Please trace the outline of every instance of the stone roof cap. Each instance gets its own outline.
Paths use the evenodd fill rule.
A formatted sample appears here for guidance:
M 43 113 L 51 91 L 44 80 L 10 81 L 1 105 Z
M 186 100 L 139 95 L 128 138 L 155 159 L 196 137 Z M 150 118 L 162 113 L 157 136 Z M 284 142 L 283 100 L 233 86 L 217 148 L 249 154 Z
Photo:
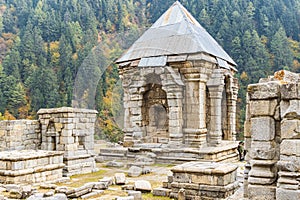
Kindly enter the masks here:
M 181 4 L 177 1 L 130 47 L 116 62 L 121 63 L 149 57 L 160 56 L 181 55 L 186 54 L 205 53 L 216 58 L 221 59 L 227 62 L 232 66 L 236 66 L 236 64 L 233 60 L 214 39 L 197 21 Z

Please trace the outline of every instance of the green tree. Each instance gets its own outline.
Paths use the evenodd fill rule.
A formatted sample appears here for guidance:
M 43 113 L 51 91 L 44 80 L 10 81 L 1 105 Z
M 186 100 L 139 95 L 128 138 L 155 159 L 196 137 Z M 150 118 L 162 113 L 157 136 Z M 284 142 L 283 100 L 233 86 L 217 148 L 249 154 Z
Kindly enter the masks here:
M 270 45 L 271 51 L 273 58 L 273 70 L 276 71 L 282 69 L 287 69 L 292 66 L 293 59 L 293 55 L 291 49 L 290 50 L 290 45 L 284 29 L 281 27 L 276 33 L 271 41 Z

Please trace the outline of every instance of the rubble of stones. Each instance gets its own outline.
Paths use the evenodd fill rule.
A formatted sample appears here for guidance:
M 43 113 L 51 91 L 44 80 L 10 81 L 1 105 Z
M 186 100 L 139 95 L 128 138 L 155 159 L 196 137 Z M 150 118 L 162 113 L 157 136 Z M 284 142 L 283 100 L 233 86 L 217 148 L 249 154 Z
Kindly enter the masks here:
M 147 174 L 152 171 L 149 165 L 153 164 L 153 160 L 151 158 L 144 156 L 140 156 L 135 159 L 135 161 L 126 165 L 122 162 L 112 161 L 106 163 L 105 166 L 110 167 L 114 167 L 121 168 L 126 166 L 128 169 L 127 173 L 117 173 L 112 177 L 104 177 L 96 182 L 89 182 L 81 186 L 76 188 L 64 186 L 60 186 L 56 185 L 54 181 L 44 183 L 36 184 L 36 188 L 30 185 L 6 184 L 0 185 L 0 192 L 5 192 L 8 194 L 7 197 L 0 195 L 0 200 L 13 199 L 45 200 L 57 200 L 78 199 L 76 198 L 84 199 L 88 199 L 102 194 L 106 190 L 110 190 L 110 186 L 116 185 L 121 186 L 122 190 L 126 191 L 128 195 L 127 197 L 117 197 L 116 200 L 142 200 L 142 193 L 148 193 L 152 192 L 152 187 L 150 181 L 140 180 L 134 181 L 133 183 L 129 184 L 126 177 L 138 177 L 143 174 Z M 70 182 L 70 178 L 66 177 L 59 180 L 59 182 Z M 38 189 L 49 190 L 45 193 L 38 192 Z
M 57 200 L 78 199 L 76 198 L 84 199 L 88 199 L 96 196 L 102 194 L 105 190 L 109 190 L 109 187 L 113 185 L 120 185 L 124 191 L 125 189 L 128 194 L 128 197 L 116 197 L 117 200 L 142 200 L 142 193 L 148 192 L 152 192 L 152 186 L 148 181 L 142 180 L 137 180 L 132 184 L 128 184 L 125 173 L 117 173 L 112 177 L 105 177 L 101 179 L 96 182 L 89 182 L 81 186 L 76 188 L 64 186 L 59 186 L 53 183 L 43 183 L 36 187 L 29 185 L 21 186 L 23 185 L 12 184 L 0 185 L 0 192 L 5 192 L 9 194 L 5 198 L 4 195 L 0 195 L 0 200 L 9 199 L 17 199 L 40 200 Z M 40 193 L 37 188 L 49 191 L 45 193 Z M 64 181 L 71 181 L 68 178 Z

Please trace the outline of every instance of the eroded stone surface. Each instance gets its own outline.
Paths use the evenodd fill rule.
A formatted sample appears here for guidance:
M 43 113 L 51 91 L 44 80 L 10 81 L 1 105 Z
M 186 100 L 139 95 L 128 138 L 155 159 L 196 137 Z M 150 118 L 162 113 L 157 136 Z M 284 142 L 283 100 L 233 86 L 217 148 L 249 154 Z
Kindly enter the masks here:
M 299 199 L 299 191 L 300 149 L 300 131 L 299 118 L 300 114 L 299 87 L 299 74 L 292 73 L 287 71 L 280 71 L 275 73 L 274 77 L 270 77 L 257 84 L 248 85 L 247 113 L 245 126 L 246 148 L 249 153 L 246 157 L 248 164 L 247 170 L 245 174 L 244 189 L 245 193 L 244 196 L 250 199 Z
M 65 165 L 63 163 L 63 152 L 53 151 L 41 151 L 43 150 L 35 151 L 24 150 L 22 151 L 8 151 L 0 152 L 0 181 L 7 184 L 10 183 L 26 183 L 30 184 L 33 183 L 38 183 L 48 181 L 54 181 L 62 178 L 62 172 Z

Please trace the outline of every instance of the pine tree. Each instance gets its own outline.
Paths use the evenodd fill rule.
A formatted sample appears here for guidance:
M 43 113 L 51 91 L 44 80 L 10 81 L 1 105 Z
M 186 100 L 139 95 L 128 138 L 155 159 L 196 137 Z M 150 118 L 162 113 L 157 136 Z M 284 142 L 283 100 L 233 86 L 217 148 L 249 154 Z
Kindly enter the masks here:
M 273 70 L 275 71 L 283 69 L 288 69 L 292 66 L 293 58 L 292 52 L 285 32 L 283 28 L 281 27 L 276 33 L 273 38 L 270 45 L 271 49 L 271 52 L 273 56 Z

